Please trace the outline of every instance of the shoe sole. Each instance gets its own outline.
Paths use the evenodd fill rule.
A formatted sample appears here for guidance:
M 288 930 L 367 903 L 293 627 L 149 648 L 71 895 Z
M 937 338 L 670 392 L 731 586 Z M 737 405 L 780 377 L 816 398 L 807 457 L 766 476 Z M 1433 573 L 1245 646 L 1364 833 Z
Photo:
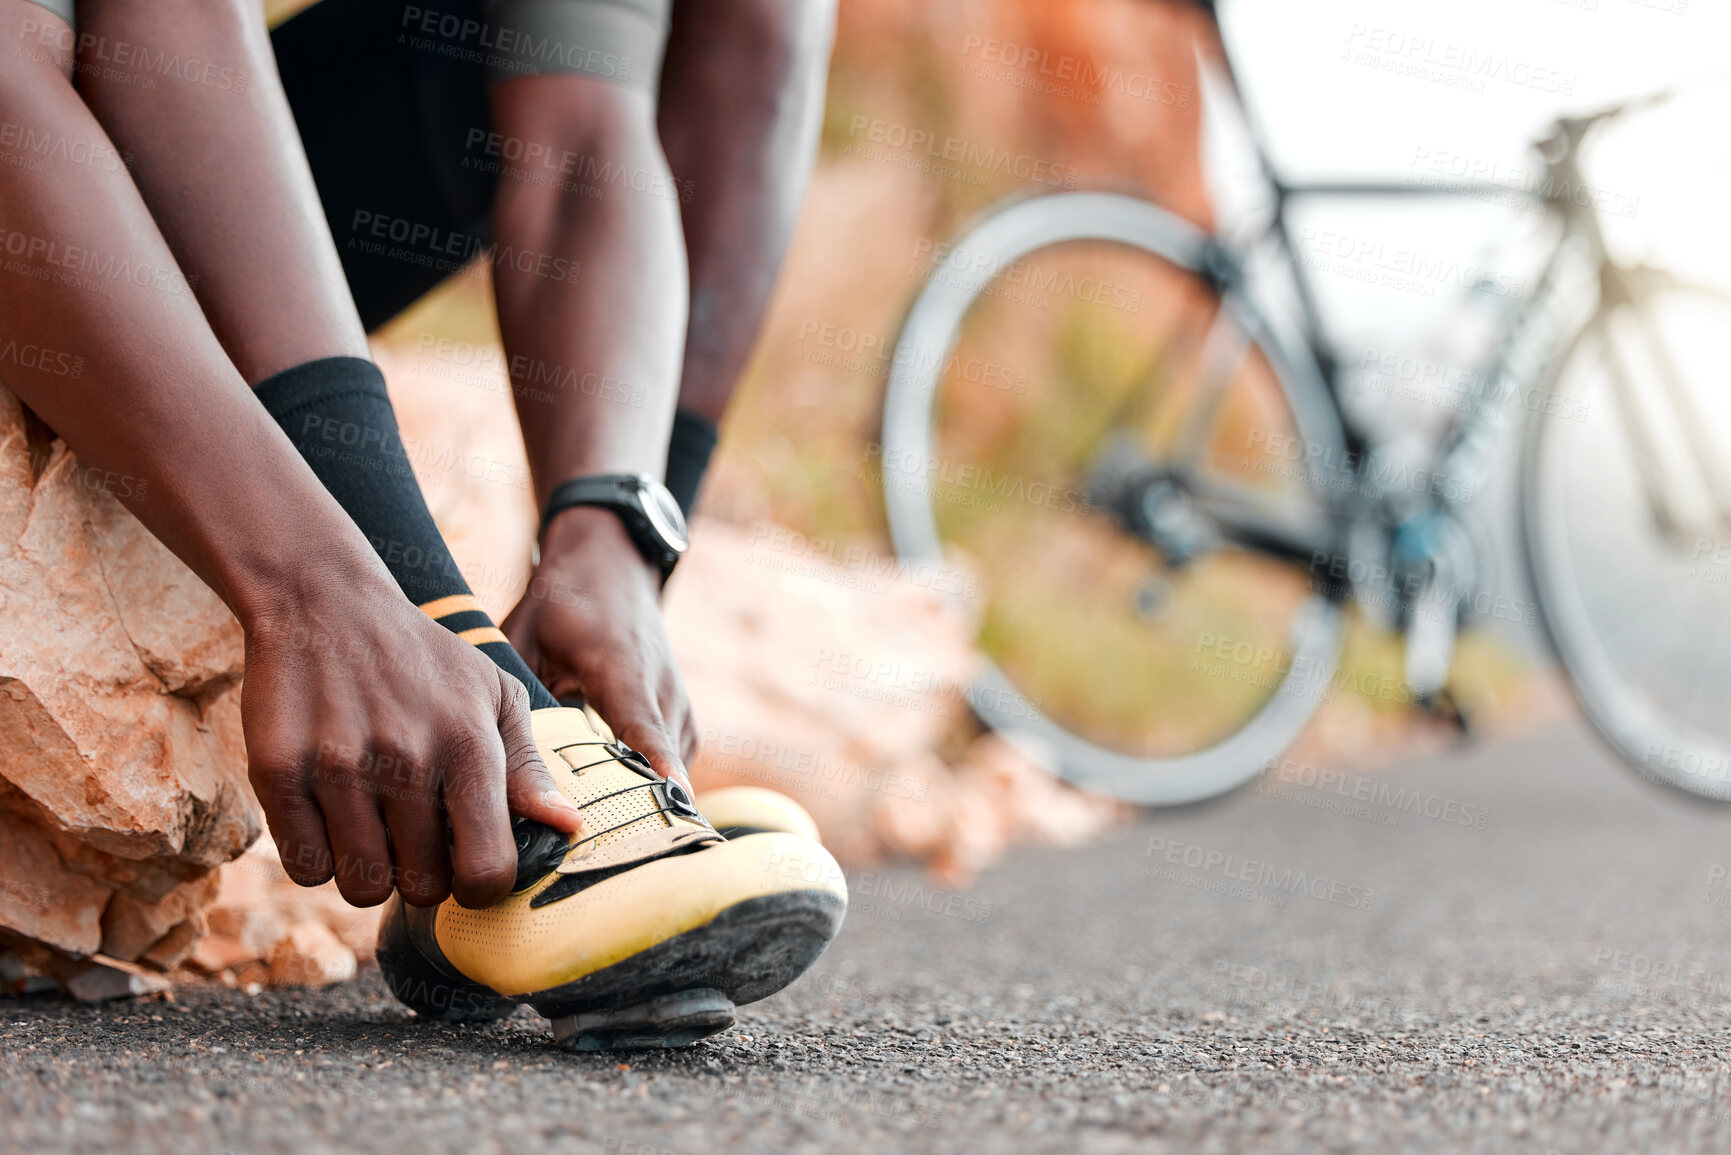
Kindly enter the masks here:
M 831 891 L 788 891 L 746 900 L 721 912 L 711 922 L 673 937 L 579 980 L 511 1000 L 472 980 L 454 976 L 427 959 L 403 926 L 391 926 L 380 936 L 379 963 L 392 995 L 422 1017 L 445 1023 L 486 1022 L 505 1017 L 524 1002 L 551 1021 L 556 1041 L 571 1050 L 681 1048 L 733 1024 L 735 1007 L 763 999 L 783 989 L 810 968 L 839 930 L 847 905 Z M 386 923 L 403 920 L 403 909 L 393 902 Z
M 553 1022 L 556 1036 L 571 1049 L 682 1046 L 732 1025 L 734 1006 L 755 1002 L 779 991 L 806 972 L 835 936 L 845 913 L 845 902 L 828 890 L 789 891 L 750 899 L 728 908 L 706 924 L 673 937 L 600 971 L 521 999 Z

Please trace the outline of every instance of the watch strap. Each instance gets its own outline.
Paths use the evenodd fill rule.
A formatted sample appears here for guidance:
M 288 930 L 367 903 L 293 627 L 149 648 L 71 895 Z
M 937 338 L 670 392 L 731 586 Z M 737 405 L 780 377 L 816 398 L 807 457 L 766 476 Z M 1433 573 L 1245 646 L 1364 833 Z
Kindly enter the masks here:
M 541 518 L 540 531 L 543 535 L 551 520 L 560 513 L 577 506 L 590 506 L 610 509 L 621 518 L 635 546 L 645 559 L 660 570 L 663 585 L 679 560 L 679 554 L 668 550 L 658 538 L 643 507 L 643 477 L 632 474 L 599 474 L 575 478 L 562 483 L 550 494 Z
M 623 510 L 636 509 L 637 477 L 627 474 L 606 474 L 581 477 L 563 482 L 552 491 L 543 512 L 539 529 L 544 533 L 548 525 L 557 514 L 575 506 L 600 505 Z

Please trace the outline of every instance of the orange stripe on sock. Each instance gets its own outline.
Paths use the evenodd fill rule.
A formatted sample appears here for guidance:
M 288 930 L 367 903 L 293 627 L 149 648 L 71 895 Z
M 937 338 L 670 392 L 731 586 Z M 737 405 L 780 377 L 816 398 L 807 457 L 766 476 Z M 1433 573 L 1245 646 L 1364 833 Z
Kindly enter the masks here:
M 460 632 L 456 635 L 463 640 L 473 645 L 479 645 L 497 642 L 503 642 L 508 644 L 508 640 L 501 630 L 492 626 L 474 628 Z
M 484 612 L 483 608 L 475 597 L 469 594 L 460 594 L 443 597 L 420 606 L 423 612 L 435 620 L 461 612 Z

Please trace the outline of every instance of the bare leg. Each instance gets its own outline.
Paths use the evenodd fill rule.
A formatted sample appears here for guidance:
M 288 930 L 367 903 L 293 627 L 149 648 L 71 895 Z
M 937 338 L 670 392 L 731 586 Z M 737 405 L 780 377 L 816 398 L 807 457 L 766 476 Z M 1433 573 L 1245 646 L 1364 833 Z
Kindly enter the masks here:
M 648 94 L 587 76 L 553 75 L 508 80 L 494 90 L 492 104 L 499 134 L 548 156 L 582 158 L 601 171 L 641 175 L 636 189 L 624 183 L 597 184 L 586 193 L 536 179 L 533 170 L 508 167 L 501 176 L 494 210 L 494 280 L 502 336 L 519 380 L 516 399 L 539 502 L 568 478 L 596 472 L 661 472 L 685 336 L 687 281 L 678 210 L 654 128 L 652 99 Z
M 834 25 L 834 0 L 677 0 L 660 95 L 659 131 L 671 171 L 690 195 L 682 209 L 691 285 L 691 306 L 679 404 L 719 423 L 750 355 L 803 198 L 816 153 Z

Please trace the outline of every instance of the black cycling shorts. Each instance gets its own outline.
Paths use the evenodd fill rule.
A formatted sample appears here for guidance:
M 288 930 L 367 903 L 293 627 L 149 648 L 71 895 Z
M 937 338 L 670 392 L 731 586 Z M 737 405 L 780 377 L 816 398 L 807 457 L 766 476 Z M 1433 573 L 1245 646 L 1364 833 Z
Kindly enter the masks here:
M 380 327 L 490 246 L 490 216 L 498 175 L 510 149 L 493 130 L 487 99 L 487 86 L 523 76 L 579 73 L 655 93 L 673 0 L 427 0 L 423 5 L 394 0 L 321 0 L 272 32 L 277 64 L 361 318 L 369 330 Z

